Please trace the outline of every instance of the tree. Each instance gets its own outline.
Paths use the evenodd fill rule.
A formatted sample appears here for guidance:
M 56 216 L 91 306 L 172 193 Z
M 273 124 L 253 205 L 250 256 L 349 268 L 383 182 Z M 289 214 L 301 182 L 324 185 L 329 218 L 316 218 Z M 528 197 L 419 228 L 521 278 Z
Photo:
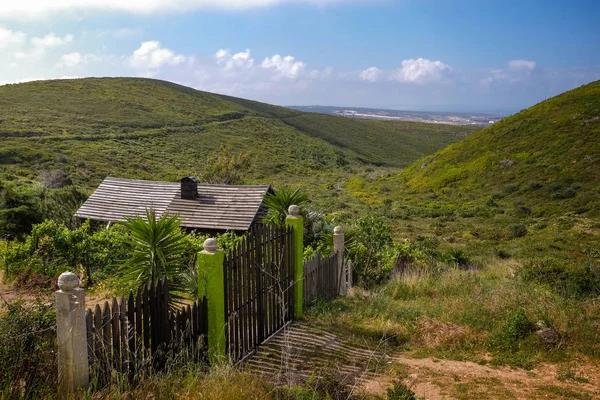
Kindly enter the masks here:
M 154 284 L 159 278 L 166 277 L 171 288 L 177 290 L 181 285 L 181 276 L 187 267 L 186 248 L 185 236 L 180 227 L 181 222 L 179 216 L 164 215 L 157 219 L 155 210 L 146 210 L 146 219 L 139 216 L 132 218 L 127 218 L 123 224 L 127 230 L 129 238 L 126 243 L 130 251 L 130 257 L 123 266 L 126 279 L 142 284 Z
M 30 232 L 33 225 L 42 222 L 43 218 L 43 213 L 40 199 L 43 195 L 43 190 L 33 189 L 21 189 L 12 184 L 2 185 L 0 182 L 0 236 L 21 236 Z
M 242 180 L 243 174 L 249 170 L 251 163 L 250 156 L 246 153 L 241 152 L 234 155 L 232 147 L 221 146 L 218 152 L 210 155 L 207 160 L 205 168 L 199 175 L 201 181 L 211 184 L 225 184 L 232 185 L 240 183 Z
M 263 218 L 263 222 L 272 224 L 283 225 L 285 222 L 286 217 L 288 213 L 289 206 L 294 205 L 300 206 L 308 201 L 308 195 L 302 192 L 298 189 L 294 190 L 292 188 L 284 186 L 278 189 L 273 189 L 273 191 L 266 194 L 264 198 L 264 203 L 267 208 L 267 213 Z

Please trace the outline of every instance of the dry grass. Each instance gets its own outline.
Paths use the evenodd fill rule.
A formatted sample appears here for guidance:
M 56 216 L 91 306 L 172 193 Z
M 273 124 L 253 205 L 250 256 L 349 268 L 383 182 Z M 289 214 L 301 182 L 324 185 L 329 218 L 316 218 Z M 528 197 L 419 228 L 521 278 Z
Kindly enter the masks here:
M 273 387 L 263 381 L 257 377 L 229 366 L 212 369 L 209 373 L 193 369 L 185 372 L 179 371 L 172 374 L 153 377 L 143 381 L 135 389 L 128 391 L 122 391 L 114 387 L 94 394 L 90 399 L 150 399 L 154 400 L 169 399 L 218 400 L 226 399 L 230 400 L 261 399 L 268 399 L 273 397 Z

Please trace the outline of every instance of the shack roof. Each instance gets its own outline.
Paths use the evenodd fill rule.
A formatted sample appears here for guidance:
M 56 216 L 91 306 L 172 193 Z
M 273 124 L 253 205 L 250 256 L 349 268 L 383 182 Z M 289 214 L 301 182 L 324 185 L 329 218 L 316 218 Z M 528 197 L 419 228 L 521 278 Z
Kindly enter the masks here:
M 154 209 L 158 216 L 179 214 L 182 219 L 182 226 L 187 228 L 213 230 L 234 230 L 241 231 L 248 230 L 258 219 L 265 194 L 270 190 L 270 186 L 211 185 L 207 184 L 198 184 L 198 197 L 193 200 L 181 199 L 181 182 L 167 182 L 107 177 L 90 197 L 78 210 L 75 216 L 80 218 L 103 221 L 125 221 L 125 217 L 145 216 L 146 209 Z

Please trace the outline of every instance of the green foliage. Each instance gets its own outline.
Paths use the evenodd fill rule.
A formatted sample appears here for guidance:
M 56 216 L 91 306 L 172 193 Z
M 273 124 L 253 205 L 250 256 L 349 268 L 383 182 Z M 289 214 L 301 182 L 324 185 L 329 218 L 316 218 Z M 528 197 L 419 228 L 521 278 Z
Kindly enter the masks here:
M 392 387 L 387 389 L 387 400 L 417 400 L 415 393 L 402 382 L 397 380 L 394 383 Z
M 520 198 L 532 209 L 538 208 L 547 214 L 559 215 L 567 211 L 578 211 L 583 214 L 597 209 L 597 203 L 587 196 L 598 195 L 598 183 L 600 179 L 600 87 L 600 81 L 596 81 L 559 95 L 509 117 L 411 165 L 399 174 L 382 183 L 389 187 L 398 187 L 391 194 L 396 196 L 404 194 L 424 194 L 435 190 L 438 195 L 434 202 L 442 206 L 449 204 L 461 205 L 468 199 L 478 203 L 493 206 L 501 199 L 508 201 Z M 583 205 L 577 200 L 581 195 L 588 199 Z M 489 195 L 495 193 L 490 202 Z
M 267 214 L 263 217 L 263 222 L 278 225 L 283 225 L 288 214 L 288 210 L 291 205 L 303 206 L 308 200 L 308 195 L 298 189 L 294 190 L 286 185 L 277 189 L 273 189 L 272 192 L 268 192 L 264 197 L 264 204 L 267 208 Z
M 54 329 L 55 323 L 55 312 L 53 304 L 45 304 L 39 301 L 31 305 L 26 305 L 22 302 L 15 302 L 7 304 L 7 312 L 0 315 L 0 379 L 0 398 L 21 398 L 25 399 L 46 398 L 55 395 L 57 380 L 56 354 L 55 345 L 56 333 Z
M 520 348 L 521 341 L 527 338 L 535 330 L 535 326 L 527 317 L 523 309 L 519 309 L 509 317 L 502 328 L 502 329 L 493 336 L 490 341 L 493 348 L 497 348 L 501 350 L 515 352 L 519 350 Z
M 179 288 L 181 284 L 181 275 L 185 272 L 186 262 L 185 254 L 186 246 L 185 237 L 180 227 L 181 222 L 178 215 L 172 216 L 166 214 L 158 219 L 154 210 L 146 210 L 146 218 L 139 217 L 127 218 L 123 224 L 126 230 L 128 238 L 125 242 L 129 252 L 129 258 L 123 266 L 124 278 L 131 282 L 135 282 L 138 286 L 142 284 L 153 284 L 160 278 L 166 277 L 173 288 Z
M 0 184 L 0 236 L 8 235 L 9 236 L 21 236 L 29 232 L 33 225 L 43 220 L 43 214 L 42 205 L 40 199 L 42 190 L 17 188 L 14 184 Z
M 350 229 L 353 233 L 349 247 L 348 256 L 352 261 L 354 266 L 355 282 L 360 282 L 368 287 L 372 285 L 388 279 L 391 272 L 390 263 L 390 249 L 393 245 L 391 230 L 382 217 L 377 214 L 370 214 L 370 215 L 357 219 Z
M 208 157 L 205 166 L 202 170 L 199 175 L 201 181 L 210 184 L 222 184 L 231 185 L 240 184 L 243 180 L 243 176 L 251 168 L 251 162 L 249 154 L 241 152 L 235 155 L 231 147 L 222 146 L 219 150 Z
M 524 280 L 529 281 L 548 286 L 562 296 L 583 299 L 600 297 L 600 263 L 592 261 L 569 266 L 569 265 L 556 259 L 547 257 L 544 258 L 532 260 L 525 265 L 520 269 L 519 274 Z
M 87 193 L 80 188 L 73 186 L 68 186 L 55 189 L 47 190 L 42 203 L 42 207 L 44 218 L 52 220 L 64 224 L 70 228 L 76 228 L 80 222 L 74 215 L 79 208 L 88 197 Z
M 91 275 L 95 274 L 97 279 L 117 271 L 117 267 L 125 258 L 125 249 L 123 243 L 125 236 L 122 229 L 117 225 L 108 230 L 100 230 L 92 232 L 89 220 L 76 229 L 69 229 L 64 225 L 48 219 L 42 223 L 34 226 L 31 235 L 26 237 L 24 241 L 15 241 L 7 242 L 5 247 L 0 248 L 0 260 L 5 272 L 5 279 L 10 281 L 16 278 L 23 283 L 33 279 L 37 275 L 55 277 L 65 270 L 80 271 L 85 277 L 84 281 L 88 283 L 92 279 Z

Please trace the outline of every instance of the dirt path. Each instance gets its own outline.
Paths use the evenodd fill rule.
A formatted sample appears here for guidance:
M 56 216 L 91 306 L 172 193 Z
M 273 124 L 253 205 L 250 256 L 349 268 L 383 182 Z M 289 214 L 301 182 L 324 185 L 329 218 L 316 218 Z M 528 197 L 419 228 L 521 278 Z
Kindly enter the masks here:
M 402 381 L 414 391 L 419 398 L 435 400 L 462 399 L 600 399 L 600 367 L 581 362 L 566 373 L 554 365 L 543 365 L 531 371 L 506 367 L 498 368 L 470 362 L 411 357 L 410 353 L 390 353 L 382 346 L 373 349 L 348 343 L 330 332 L 297 323 L 290 326 L 286 333 L 280 333 L 260 349 L 245 365 L 249 371 L 260 374 L 278 384 L 311 384 L 311 377 L 319 376 L 327 382 L 339 382 L 351 393 L 360 393 L 385 397 L 387 388 L 391 387 L 396 380 Z

